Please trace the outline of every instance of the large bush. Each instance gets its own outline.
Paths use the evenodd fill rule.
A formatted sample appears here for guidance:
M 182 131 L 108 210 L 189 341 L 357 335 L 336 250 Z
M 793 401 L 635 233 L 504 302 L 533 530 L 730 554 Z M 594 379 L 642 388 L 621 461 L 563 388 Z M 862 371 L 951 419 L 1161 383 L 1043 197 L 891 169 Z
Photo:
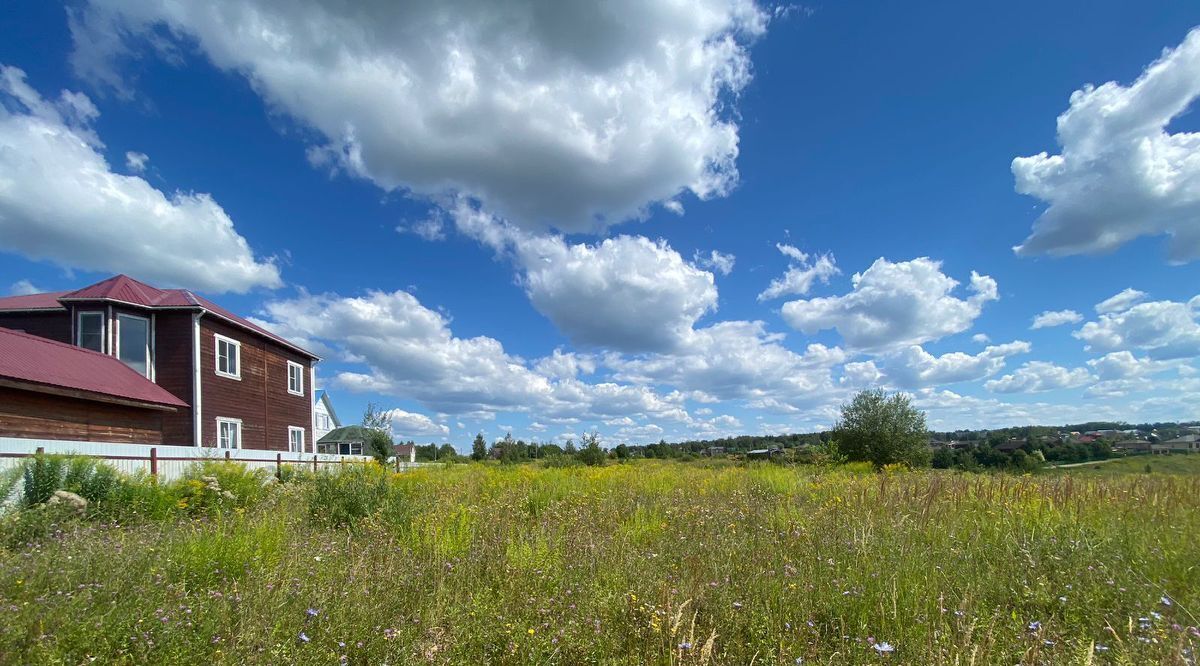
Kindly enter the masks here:
M 838 452 L 848 460 L 869 462 L 878 469 L 890 464 L 903 464 L 912 467 L 929 466 L 931 456 L 924 413 L 913 407 L 908 396 L 902 393 L 888 394 L 881 390 L 859 392 L 851 402 L 842 407 L 842 415 L 832 433 Z

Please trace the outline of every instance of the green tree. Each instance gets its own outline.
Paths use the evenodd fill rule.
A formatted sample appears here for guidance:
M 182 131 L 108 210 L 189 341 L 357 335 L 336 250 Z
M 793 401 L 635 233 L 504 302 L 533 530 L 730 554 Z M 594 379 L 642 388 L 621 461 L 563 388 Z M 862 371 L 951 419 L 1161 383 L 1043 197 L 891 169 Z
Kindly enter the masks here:
M 364 453 L 370 455 L 382 464 L 386 464 L 387 460 L 393 455 L 393 442 L 390 430 L 390 412 L 382 409 L 375 403 L 371 402 L 367 405 L 361 425 L 368 430 L 367 440 L 364 444 Z
M 582 447 L 578 454 L 579 460 L 585 464 L 591 466 L 599 466 L 604 464 L 607 458 L 607 452 L 600 447 L 598 434 L 593 432 L 585 435 L 581 438 Z
M 481 461 L 485 459 L 487 455 L 487 445 L 482 433 L 478 433 L 473 441 L 472 448 L 471 459 L 477 461 Z
M 577 453 L 577 449 L 574 440 L 570 437 L 567 441 L 563 450 L 564 455 L 570 456 L 574 457 Z
M 911 467 L 928 466 L 931 457 L 924 412 L 913 407 L 908 396 L 902 393 L 888 394 L 881 389 L 859 392 L 850 403 L 843 405 L 841 417 L 833 430 L 833 437 L 838 449 L 848 460 L 871 462 L 877 469 L 889 464 L 904 464 Z

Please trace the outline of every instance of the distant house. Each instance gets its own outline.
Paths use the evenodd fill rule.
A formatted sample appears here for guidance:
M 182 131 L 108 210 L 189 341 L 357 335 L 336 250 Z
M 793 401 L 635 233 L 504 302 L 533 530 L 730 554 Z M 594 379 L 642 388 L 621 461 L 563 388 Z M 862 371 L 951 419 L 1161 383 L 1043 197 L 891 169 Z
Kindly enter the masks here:
M 768 459 L 782 454 L 782 449 L 778 448 L 771 448 L 769 449 L 757 449 L 747 452 L 747 458 L 752 459 Z
M 159 289 L 123 275 L 118 275 L 76 290 L 0 298 L 0 329 L 8 329 L 7 344 L 22 349 L 20 358 L 7 354 L 9 363 L 29 365 L 31 383 L 54 387 L 55 377 L 82 385 L 58 387 L 95 396 L 104 395 L 105 386 L 139 387 L 136 402 L 170 406 L 156 415 L 158 434 L 138 435 L 168 445 L 302 452 L 313 451 L 313 404 L 310 394 L 316 355 L 186 289 Z M 81 430 L 82 424 L 42 433 L 42 438 L 72 441 L 113 441 L 121 427 L 145 430 L 145 420 L 130 413 L 124 426 L 114 423 L 111 428 Z M 72 411 L 81 420 L 79 397 L 44 391 L 39 399 L 44 410 L 53 408 L 46 396 L 57 396 L 63 412 Z M 11 409 L 0 415 L 0 429 L 17 433 L 26 425 Z M 80 367 L 93 368 L 88 378 L 78 377 Z M 56 343 L 35 344 L 31 337 Z
M 1027 444 L 1027 439 L 1011 438 L 1009 440 L 1001 443 L 995 447 L 998 451 L 1010 453 L 1024 448 Z
M 1171 452 L 1186 453 L 1200 453 L 1200 436 L 1194 435 L 1186 435 L 1162 442 L 1161 445 L 1165 447 Z
M 327 390 L 317 390 L 314 408 L 314 440 L 318 441 L 331 431 L 342 425 L 335 411 Z
M 317 441 L 317 452 L 322 453 L 348 455 L 363 455 L 369 432 L 367 428 L 360 425 L 350 425 L 336 428 L 326 434 Z
M 710 457 L 714 456 L 725 455 L 727 451 L 726 447 L 716 446 L 711 446 L 703 449 L 702 454 Z
M 186 403 L 112 356 L 28 334 L 0 328 L 0 437 L 147 444 L 163 444 L 170 420 L 189 408 Z
M 416 447 L 412 444 L 396 444 L 393 448 L 393 453 L 396 458 L 403 462 L 416 463 Z
M 1163 443 L 1148 441 L 1150 440 L 1125 440 L 1114 443 L 1112 447 L 1114 451 L 1123 451 L 1127 453 L 1136 453 L 1165 454 L 1170 452 L 1169 448 Z

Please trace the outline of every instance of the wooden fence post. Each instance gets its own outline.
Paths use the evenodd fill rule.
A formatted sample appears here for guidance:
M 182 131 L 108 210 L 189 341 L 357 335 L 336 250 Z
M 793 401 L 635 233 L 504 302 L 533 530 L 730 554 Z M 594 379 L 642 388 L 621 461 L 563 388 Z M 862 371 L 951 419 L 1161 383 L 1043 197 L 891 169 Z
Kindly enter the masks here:
M 44 455 L 45 451 L 44 447 L 37 447 L 36 450 L 36 455 Z
M 282 454 L 277 452 L 276 467 L 276 476 L 278 480 L 282 480 Z
M 395 458 L 395 471 L 398 473 L 400 470 L 400 460 L 398 454 Z
M 318 470 L 318 455 L 314 454 L 312 463 L 313 467 L 313 469 L 314 475 Z
M 224 457 L 227 461 L 231 459 L 231 452 L 232 451 L 226 450 L 224 454 Z
M 150 464 L 150 472 L 151 476 L 157 479 L 158 473 L 158 455 L 156 446 L 150 449 L 150 456 L 149 460 Z

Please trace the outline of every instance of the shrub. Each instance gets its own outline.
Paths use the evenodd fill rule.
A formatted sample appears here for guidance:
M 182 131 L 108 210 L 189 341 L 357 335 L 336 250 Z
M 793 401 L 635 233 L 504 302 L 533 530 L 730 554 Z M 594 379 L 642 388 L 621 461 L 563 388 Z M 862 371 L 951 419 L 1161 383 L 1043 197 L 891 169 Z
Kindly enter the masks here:
M 246 508 L 259 502 L 266 494 L 269 475 L 265 469 L 251 469 L 242 464 L 228 461 L 203 461 L 192 466 L 174 486 L 178 507 L 192 513 L 210 513 L 235 508 Z
M 308 502 L 310 520 L 315 524 L 335 527 L 350 526 L 381 509 L 388 498 L 388 472 L 383 466 L 373 462 L 348 464 L 336 472 L 322 472 L 317 474 L 309 489 Z
M 52 495 L 54 491 L 61 488 L 66 465 L 66 458 L 62 456 L 38 454 L 25 463 L 23 471 L 23 490 L 22 507 L 30 507 L 45 503 Z

